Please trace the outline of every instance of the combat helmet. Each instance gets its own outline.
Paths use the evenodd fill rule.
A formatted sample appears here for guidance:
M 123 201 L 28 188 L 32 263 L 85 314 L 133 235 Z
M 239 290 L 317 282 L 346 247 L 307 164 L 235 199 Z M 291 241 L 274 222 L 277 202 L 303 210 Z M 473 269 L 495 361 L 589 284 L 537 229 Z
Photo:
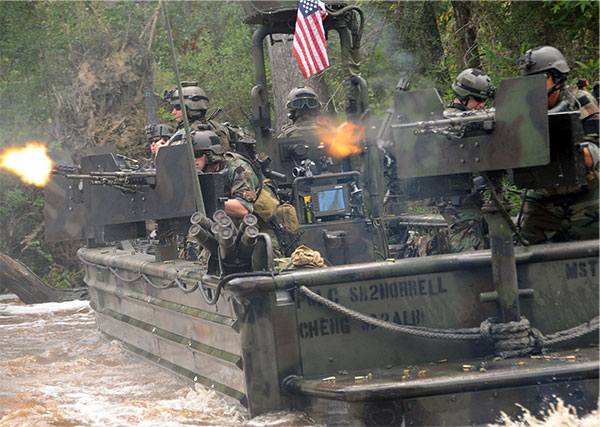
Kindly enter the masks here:
M 493 99 L 495 96 L 495 89 L 489 76 L 482 71 L 476 68 L 468 68 L 461 72 L 456 78 L 452 85 L 452 88 L 458 98 L 459 99 L 464 102 L 469 97 L 473 97 L 479 100 L 485 100 L 489 98 Z
M 218 136 L 215 132 L 208 130 L 191 131 L 192 144 L 194 155 L 199 157 L 204 154 L 207 154 L 207 163 L 212 164 L 217 163 L 223 159 L 222 155 L 226 152 L 225 151 Z
M 158 137 L 163 138 L 167 140 L 174 134 L 174 130 L 170 126 L 163 124 L 152 124 L 146 126 L 145 131 L 149 141 L 152 141 L 154 137 Z
M 522 76 L 544 73 L 550 74 L 554 82 L 553 86 L 548 89 L 547 93 L 548 97 L 556 91 L 560 91 L 566 81 L 567 75 L 570 69 L 563 54 L 557 49 L 551 46 L 544 46 L 531 49 L 518 57 L 518 62 L 520 71 Z
M 523 76 L 542 73 L 543 72 L 550 71 L 555 73 L 560 76 L 566 76 L 570 69 L 563 54 L 557 49 L 551 46 L 543 46 L 527 50 L 525 54 L 520 55 L 518 58 L 519 70 Z
M 197 81 L 182 81 L 181 83 L 184 101 L 183 99 L 184 104 L 190 112 L 195 111 L 201 111 L 204 113 L 209 109 L 209 100 L 203 89 L 199 87 Z M 178 88 L 170 91 L 165 91 L 164 95 L 164 99 L 169 101 L 172 106 L 176 107 L 180 105 Z
M 316 93 L 311 87 L 300 86 L 292 89 L 288 95 L 286 105 L 286 109 L 288 109 L 288 117 L 295 121 L 299 115 L 316 113 L 320 110 L 321 106 Z

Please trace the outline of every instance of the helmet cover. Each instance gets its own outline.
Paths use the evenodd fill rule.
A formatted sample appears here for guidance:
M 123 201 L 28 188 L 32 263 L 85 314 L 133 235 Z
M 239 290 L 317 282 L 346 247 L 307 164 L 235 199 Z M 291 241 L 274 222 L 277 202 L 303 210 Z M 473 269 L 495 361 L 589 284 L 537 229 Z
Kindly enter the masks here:
M 209 100 L 203 89 L 199 87 L 197 81 L 183 81 L 181 83 L 183 95 L 183 102 L 189 111 L 206 111 L 209 107 Z M 176 107 L 180 105 L 179 92 L 177 88 L 170 91 L 165 91 L 164 99 L 169 101 L 172 106 Z
M 453 90 L 459 99 L 471 96 L 477 98 L 485 100 L 486 99 L 495 97 L 495 89 L 489 76 L 488 76 L 482 71 L 476 68 L 469 68 L 462 71 L 456 78 L 452 85 Z

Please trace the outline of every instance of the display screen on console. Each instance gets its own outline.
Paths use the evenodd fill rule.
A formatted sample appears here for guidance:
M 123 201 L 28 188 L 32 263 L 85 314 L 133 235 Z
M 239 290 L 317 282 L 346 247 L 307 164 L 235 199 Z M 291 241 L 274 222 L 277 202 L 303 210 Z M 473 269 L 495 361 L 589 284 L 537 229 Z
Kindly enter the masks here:
M 339 188 L 335 188 L 326 190 L 319 191 L 317 195 L 319 211 L 338 211 L 346 209 L 346 205 L 343 188 L 340 186 Z

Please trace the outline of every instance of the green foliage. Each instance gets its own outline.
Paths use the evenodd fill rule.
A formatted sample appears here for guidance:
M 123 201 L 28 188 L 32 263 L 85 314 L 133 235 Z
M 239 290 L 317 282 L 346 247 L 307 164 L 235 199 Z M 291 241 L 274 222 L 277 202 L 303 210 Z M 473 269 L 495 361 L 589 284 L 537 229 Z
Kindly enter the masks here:
M 572 66 L 574 73 L 571 73 L 581 78 L 585 79 L 591 84 L 598 80 L 598 71 L 600 68 L 600 62 L 599 58 L 590 58 L 587 62 L 575 61 L 576 65 Z
M 51 284 L 55 287 L 65 289 L 80 286 L 83 281 L 84 273 L 82 269 L 68 269 L 59 264 L 55 264 L 50 268 L 49 272 L 42 277 L 45 282 Z
M 248 127 L 247 118 L 250 114 L 250 92 L 254 84 L 253 64 L 250 52 L 251 37 L 253 29 L 241 23 L 243 12 L 238 2 L 169 2 L 169 14 L 175 42 L 179 72 L 182 80 L 197 80 L 209 97 L 212 111 L 218 107 L 224 109 L 219 121 L 228 121 Z M 164 31 L 157 32 L 153 49 L 158 65 L 156 87 L 158 94 L 176 87 L 167 37 Z

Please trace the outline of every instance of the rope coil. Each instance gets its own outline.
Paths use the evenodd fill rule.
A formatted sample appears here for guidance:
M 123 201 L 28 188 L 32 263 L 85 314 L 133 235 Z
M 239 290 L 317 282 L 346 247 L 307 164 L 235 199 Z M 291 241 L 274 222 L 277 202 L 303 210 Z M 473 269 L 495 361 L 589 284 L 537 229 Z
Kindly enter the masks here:
M 523 317 L 518 321 L 502 323 L 496 318 L 485 319 L 478 328 L 446 329 L 441 329 L 403 325 L 377 319 L 338 304 L 312 291 L 305 286 L 297 284 L 295 288 L 307 297 L 331 309 L 356 320 L 390 331 L 419 337 L 446 340 L 485 340 L 493 343 L 496 356 L 504 358 L 523 356 L 542 351 L 545 347 L 561 342 L 570 340 L 600 329 L 600 317 L 596 317 L 588 322 L 569 329 L 545 336 L 539 330 L 531 327 L 529 320 Z

